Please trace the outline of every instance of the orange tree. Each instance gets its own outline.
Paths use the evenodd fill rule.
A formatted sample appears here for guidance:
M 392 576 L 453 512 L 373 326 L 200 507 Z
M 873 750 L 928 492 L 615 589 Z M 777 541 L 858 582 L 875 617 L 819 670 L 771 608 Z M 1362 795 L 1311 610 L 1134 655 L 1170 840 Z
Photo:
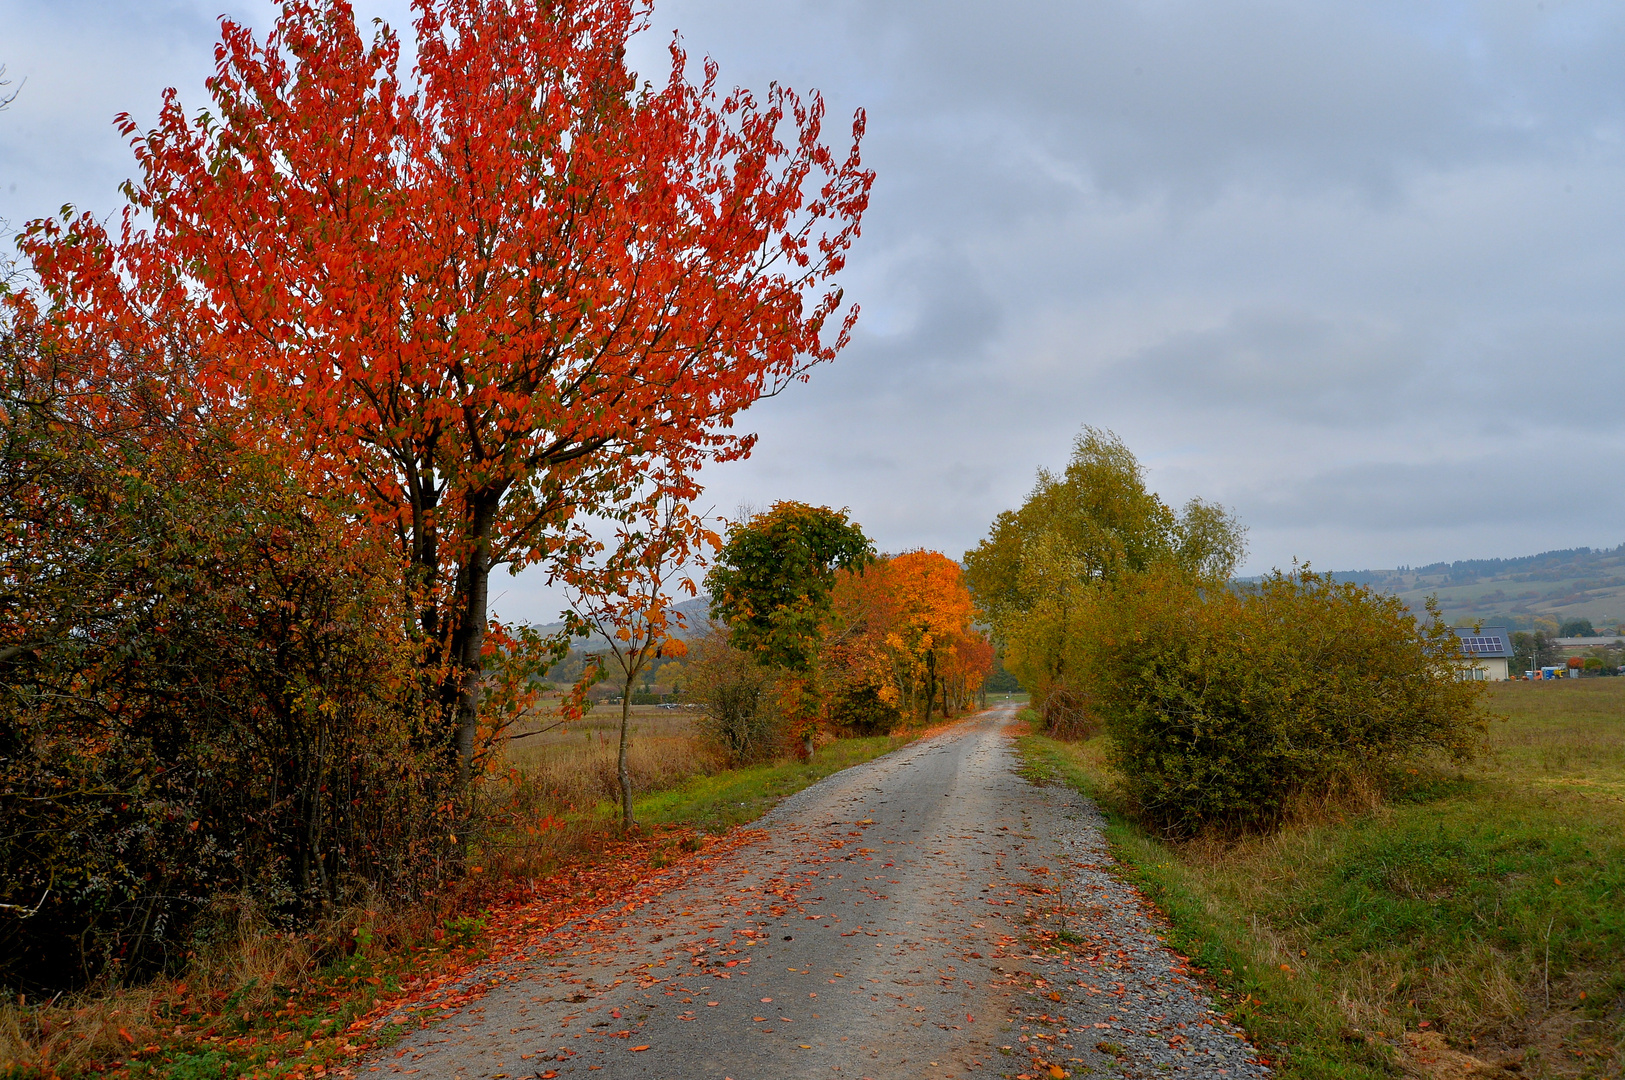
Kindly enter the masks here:
M 917 549 L 889 560 L 888 569 L 893 600 L 893 618 L 885 639 L 896 661 L 899 685 L 906 687 L 907 699 L 929 722 L 939 691 L 944 689 L 940 676 L 957 665 L 959 644 L 969 642 L 973 604 L 959 566 L 939 553 Z M 943 693 L 943 709 L 946 714 L 949 702 Z
M 491 568 L 569 560 L 577 514 L 617 515 L 647 461 L 670 463 L 661 497 L 690 498 L 699 464 L 748 454 L 752 439 L 729 432 L 735 413 L 838 353 L 856 316 L 832 283 L 857 232 L 873 176 L 859 164 L 860 112 L 844 157 L 822 142 L 823 103 L 775 85 L 765 96 L 719 92 L 714 63 L 693 84 L 675 39 L 664 85 L 640 85 L 625 61 L 628 39 L 647 25 L 647 5 L 631 0 L 414 0 L 416 69 L 402 78 L 399 39 L 385 26 L 365 40 L 345 0 L 288 0 L 264 42 L 243 25 L 223 19 L 209 112 L 189 116 L 172 90 L 151 132 L 122 117 L 140 168 L 120 230 L 110 233 L 88 216 L 32 223 L 22 244 L 63 328 L 82 337 L 117 337 L 130 353 L 161 352 L 181 342 L 204 357 L 199 380 L 215 401 L 246 406 L 266 437 L 288 441 L 306 456 L 309 483 L 352 493 L 393 536 L 408 564 L 420 632 L 434 647 L 447 740 L 466 776 L 474 759 Z
M 883 559 L 871 567 L 841 575 L 835 590 L 832 616 L 826 636 L 827 665 L 836 673 L 844 691 L 840 711 L 856 720 L 885 707 L 928 720 L 937 706 L 946 717 L 966 706 L 992 665 L 992 648 L 985 635 L 972 625 L 973 603 L 959 566 L 938 552 L 918 550 Z

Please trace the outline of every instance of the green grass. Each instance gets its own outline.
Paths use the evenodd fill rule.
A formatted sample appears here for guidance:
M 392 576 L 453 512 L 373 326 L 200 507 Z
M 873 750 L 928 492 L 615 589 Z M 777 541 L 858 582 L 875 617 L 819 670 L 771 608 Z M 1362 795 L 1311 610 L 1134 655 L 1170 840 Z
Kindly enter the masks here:
M 1208 971 L 1224 1004 L 1291 1077 L 1375 1077 L 1395 1068 L 1389 1046 L 1425 1024 L 1457 1048 L 1493 1064 L 1516 1065 L 1524 1076 L 1619 1076 L 1625 1040 L 1625 679 L 1491 686 L 1489 705 L 1507 718 L 1492 722 L 1487 755 L 1469 768 L 1423 770 L 1386 805 L 1360 812 L 1328 805 L 1269 836 L 1170 845 L 1140 830 L 1119 811 L 1101 739 L 1073 746 L 1030 735 L 1022 745 L 1034 777 L 1074 784 L 1098 800 L 1110 816 L 1109 838 L 1127 871 L 1173 923 L 1173 943 Z
M 757 819 L 780 800 L 836 772 L 878 757 L 912 741 L 912 732 L 889 736 L 842 739 L 818 749 L 808 761 L 793 760 L 734 768 L 692 778 L 671 789 L 652 793 L 634 801 L 634 815 L 639 821 L 654 824 L 684 824 L 714 832 Z

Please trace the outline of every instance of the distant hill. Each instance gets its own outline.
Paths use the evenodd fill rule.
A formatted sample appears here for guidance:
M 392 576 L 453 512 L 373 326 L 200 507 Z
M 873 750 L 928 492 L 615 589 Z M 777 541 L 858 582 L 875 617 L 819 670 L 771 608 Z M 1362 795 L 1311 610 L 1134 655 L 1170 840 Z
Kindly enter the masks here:
M 1335 579 L 1366 585 L 1402 598 L 1413 610 L 1420 611 L 1428 594 L 1436 596 L 1447 621 L 1456 624 L 1471 621 L 1512 625 L 1514 629 L 1531 629 L 1538 617 L 1557 621 L 1586 618 L 1599 628 L 1625 623 L 1625 543 L 1613 549 L 1573 548 L 1508 559 L 1467 560 L 1388 570 L 1334 571 Z
M 702 635 L 709 626 L 709 596 L 702 595 L 673 605 L 674 610 L 683 613 L 686 626 L 676 631 L 675 636 L 687 640 Z M 588 638 L 578 639 L 575 648 L 587 651 L 606 647 L 607 643 L 601 636 L 594 635 Z M 563 629 L 563 622 L 557 622 L 537 627 L 543 634 L 550 634 Z

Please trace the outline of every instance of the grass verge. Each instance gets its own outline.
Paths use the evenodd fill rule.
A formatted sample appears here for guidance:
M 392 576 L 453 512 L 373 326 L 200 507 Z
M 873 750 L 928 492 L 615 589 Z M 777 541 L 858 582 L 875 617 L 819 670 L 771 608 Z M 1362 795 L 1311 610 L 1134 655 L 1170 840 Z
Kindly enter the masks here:
M 715 833 L 757 819 L 780 800 L 832 774 L 886 754 L 919 736 L 916 730 L 889 736 L 841 739 L 819 749 L 810 759 L 785 761 L 740 767 L 694 777 L 671 789 L 655 792 L 634 801 L 634 814 L 638 821 L 664 825 L 678 824 Z
M 1506 718 L 1493 722 L 1488 753 L 1471 768 L 1419 771 L 1408 789 L 1375 810 L 1322 807 L 1270 835 L 1168 845 L 1123 816 L 1102 739 L 1068 745 L 1030 734 L 1021 744 L 1033 778 L 1068 783 L 1094 798 L 1110 818 L 1108 838 L 1125 871 L 1171 922 L 1170 943 L 1190 956 L 1213 982 L 1218 1000 L 1287 1077 L 1378 1077 L 1401 1069 L 1437 1075 L 1620 1076 L 1625 1057 L 1625 716 L 1625 679 L 1554 684 L 1506 684 L 1492 688 L 1491 707 Z

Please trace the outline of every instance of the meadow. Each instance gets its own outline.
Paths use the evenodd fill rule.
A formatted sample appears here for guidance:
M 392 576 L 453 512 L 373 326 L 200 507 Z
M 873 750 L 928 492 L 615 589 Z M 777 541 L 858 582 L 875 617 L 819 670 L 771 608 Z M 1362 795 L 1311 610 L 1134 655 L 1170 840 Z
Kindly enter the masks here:
M 1226 1007 L 1288 1077 L 1378 1077 L 1401 1069 L 1425 1075 L 1619 1076 L 1625 1059 L 1625 678 L 1488 685 L 1485 700 L 1491 719 L 1482 755 L 1465 767 L 1439 763 L 1413 771 L 1398 794 L 1379 804 L 1345 801 L 1300 807 L 1292 822 L 1272 834 L 1166 843 L 1133 825 L 1121 811 L 1103 738 L 1068 745 L 1033 735 L 1023 740 L 1029 766 L 1039 778 L 1073 783 L 1096 798 L 1111 817 L 1110 838 L 1127 871 L 1170 918 L 1170 941 L 1204 969 Z
M 819 747 L 811 759 L 802 760 L 788 741 L 767 760 L 733 766 L 696 729 L 690 709 L 640 705 L 633 706 L 627 762 L 634 789 L 634 814 L 639 823 L 716 832 L 755 819 L 782 798 L 837 771 L 887 753 L 916 737 L 919 732 L 905 728 L 892 735 L 835 739 Z M 600 706 L 582 720 L 528 737 L 524 727 L 516 728 L 506 754 L 507 762 L 521 773 L 542 810 L 581 822 L 608 822 L 616 816 L 619 706 Z M 541 718 L 531 724 L 532 731 L 543 728 L 551 721 Z
M 555 721 L 544 708 L 535 719 L 514 726 L 505 750 L 506 762 L 524 774 L 556 813 L 587 813 L 617 797 L 616 763 L 619 732 L 619 705 L 599 705 L 582 720 L 546 730 Z M 635 791 L 644 792 L 665 788 L 694 776 L 725 768 L 726 762 L 695 732 L 692 715 L 687 709 L 635 704 L 632 708 L 628 761 Z

